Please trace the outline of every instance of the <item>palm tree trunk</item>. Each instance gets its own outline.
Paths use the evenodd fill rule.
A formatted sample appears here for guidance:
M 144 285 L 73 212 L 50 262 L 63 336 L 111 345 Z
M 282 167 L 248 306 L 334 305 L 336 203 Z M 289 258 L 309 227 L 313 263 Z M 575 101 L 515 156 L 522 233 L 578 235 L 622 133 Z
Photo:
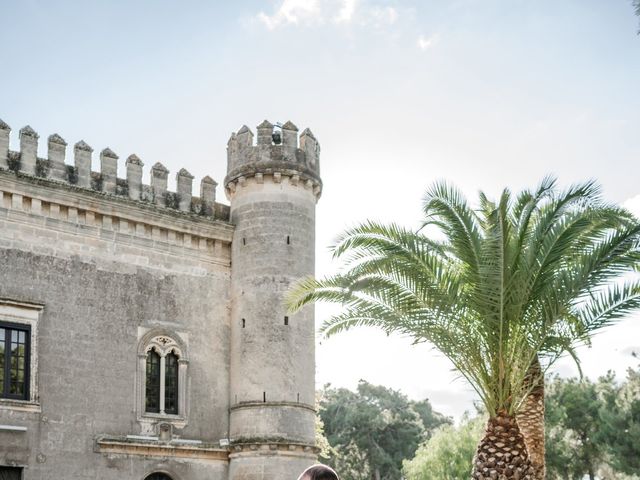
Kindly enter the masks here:
M 486 432 L 478 447 L 475 458 L 472 476 L 473 480 L 534 480 L 534 470 L 529 459 L 524 440 L 514 416 L 503 412 L 488 420 Z
M 538 357 L 536 357 L 529 369 L 526 379 L 526 387 L 531 388 L 530 392 L 516 416 L 517 422 L 524 439 L 531 463 L 535 471 L 534 480 L 544 480 L 545 476 L 545 435 L 544 416 L 545 412 L 544 405 L 544 379 Z

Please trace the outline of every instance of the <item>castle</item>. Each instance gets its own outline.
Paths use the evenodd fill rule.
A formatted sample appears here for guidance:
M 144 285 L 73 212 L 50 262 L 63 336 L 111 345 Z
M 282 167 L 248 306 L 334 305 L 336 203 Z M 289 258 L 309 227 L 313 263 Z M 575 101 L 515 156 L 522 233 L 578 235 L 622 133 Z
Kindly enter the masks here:
M 152 166 L 150 185 L 142 184 L 143 161 L 134 154 L 125 159 L 125 173 L 118 169 L 118 156 L 107 147 L 99 153 L 100 172 L 91 171 L 93 149 L 81 140 L 73 146 L 73 166 L 64 162 L 68 144 L 57 133 L 48 137 L 48 158 L 37 158 L 39 135 L 27 125 L 19 131 L 19 151 L 9 150 L 10 127 L 0 120 L 0 479 L 202 480 L 290 480 L 315 461 L 314 316 L 312 307 L 290 315 L 283 304 L 283 296 L 293 282 L 314 272 L 315 205 L 323 189 L 319 174 L 319 145 L 309 129 L 300 133 L 291 121 L 279 127 L 265 121 L 257 127 L 257 140 L 246 125 L 231 136 L 227 146 L 228 167 L 224 187 L 230 206 L 216 202 L 216 182 L 207 176 L 200 182 L 200 197 L 192 195 L 193 176 L 183 169 L 176 173 L 177 192 L 167 191 L 168 170 L 159 162 Z

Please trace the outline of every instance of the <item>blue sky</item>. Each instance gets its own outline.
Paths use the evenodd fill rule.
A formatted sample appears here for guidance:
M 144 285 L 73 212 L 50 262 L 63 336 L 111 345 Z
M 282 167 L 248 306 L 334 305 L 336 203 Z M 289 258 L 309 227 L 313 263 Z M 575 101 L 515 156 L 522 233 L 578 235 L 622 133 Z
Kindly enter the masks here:
M 149 167 L 158 160 L 174 173 L 184 166 L 199 179 L 208 173 L 221 182 L 225 173 L 225 147 L 229 134 L 245 123 L 253 128 L 265 118 L 311 128 L 321 142 L 324 194 L 318 206 L 318 273 L 332 271 L 325 246 L 345 227 L 367 218 L 418 225 L 422 193 L 433 180 L 445 178 L 458 185 L 472 198 L 480 188 L 495 195 L 504 185 L 516 190 L 536 183 L 545 173 L 556 173 L 564 184 L 588 178 L 598 178 L 608 199 L 640 208 L 640 155 L 640 37 L 636 34 L 639 22 L 628 0 L 570 0 L 560 1 L 490 0 L 417 1 L 403 0 L 284 0 L 243 2 L 170 1 L 3 1 L 0 44 L 0 117 L 14 128 L 12 148 L 17 149 L 17 130 L 28 123 L 41 134 L 41 156 L 45 156 L 45 137 L 57 131 L 71 144 L 83 138 L 97 150 L 109 146 L 124 158 L 135 151 Z M 440 410 L 456 415 L 471 407 L 471 395 L 464 383 L 450 374 L 450 365 L 423 346 L 409 349 L 407 341 L 364 330 L 323 342 L 318 349 L 318 381 L 353 387 L 360 377 L 399 388 L 414 397 L 429 396 Z M 612 329 L 584 353 L 586 373 L 597 376 L 611 367 L 621 371 L 634 362 L 629 351 L 640 346 L 640 322 L 631 319 Z M 576 373 L 567 362 L 557 368 L 563 374 Z M 319 319 L 329 310 L 318 308 Z

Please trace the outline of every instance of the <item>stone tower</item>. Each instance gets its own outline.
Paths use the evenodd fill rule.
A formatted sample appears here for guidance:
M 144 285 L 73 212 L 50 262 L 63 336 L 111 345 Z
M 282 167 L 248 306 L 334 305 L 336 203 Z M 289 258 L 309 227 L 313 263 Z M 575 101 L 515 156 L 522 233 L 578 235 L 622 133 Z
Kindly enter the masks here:
M 291 121 L 278 128 L 265 120 L 257 129 L 257 140 L 246 125 L 232 135 L 228 143 L 228 169 L 224 185 L 231 207 L 230 220 L 236 226 L 232 244 L 230 387 L 230 448 L 229 480 L 272 480 L 295 479 L 302 470 L 315 461 L 314 433 L 315 371 L 314 312 L 311 306 L 293 315 L 287 314 L 282 298 L 294 281 L 314 273 L 315 226 L 315 205 L 321 193 L 322 184 L 319 175 L 319 145 L 308 128 L 298 137 L 298 128 Z

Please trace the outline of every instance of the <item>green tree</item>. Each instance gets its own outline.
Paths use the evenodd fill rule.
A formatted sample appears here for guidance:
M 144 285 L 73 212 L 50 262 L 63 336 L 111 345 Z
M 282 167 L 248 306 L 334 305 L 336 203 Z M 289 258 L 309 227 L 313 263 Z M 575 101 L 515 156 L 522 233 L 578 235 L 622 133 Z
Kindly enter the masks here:
M 580 480 L 587 474 L 590 480 L 594 480 L 601 464 L 607 460 L 607 445 L 602 441 L 601 422 L 600 416 L 604 404 L 598 392 L 599 385 L 611 382 L 613 377 L 602 379 L 596 384 L 586 379 L 581 381 L 576 379 L 564 380 L 556 377 L 548 386 L 546 399 L 547 425 L 547 459 L 548 479 L 571 479 Z
M 470 419 L 465 416 L 462 420 L 460 426 L 456 427 L 449 424 L 439 427 L 428 440 L 421 444 L 412 460 L 406 460 L 403 464 L 403 472 L 406 480 L 467 480 L 471 475 L 472 461 L 476 447 L 482 435 L 486 418 L 480 416 Z
M 432 406 L 428 399 L 425 399 L 420 401 L 414 402 L 412 404 L 414 411 L 419 415 L 425 430 L 425 434 L 428 438 L 439 427 L 443 425 L 448 425 L 452 423 L 450 418 L 436 411 L 434 411 Z
M 607 445 L 610 456 L 610 461 L 613 468 L 621 472 L 632 475 L 640 473 L 640 367 L 638 370 L 628 369 L 626 381 L 620 387 L 612 381 L 608 382 L 603 390 L 604 402 L 601 412 L 602 432 L 603 442 Z
M 344 388 L 336 389 L 325 386 L 321 396 L 320 416 L 324 425 L 325 434 L 334 451 L 329 460 L 338 470 L 344 480 L 358 480 L 363 477 L 377 479 L 397 480 L 401 478 L 402 461 L 413 456 L 420 442 L 430 434 L 430 429 L 450 420 L 434 411 L 428 401 L 414 402 L 399 392 L 385 387 L 372 385 L 360 380 L 356 393 Z
M 603 203 L 597 186 L 591 181 L 558 193 L 554 179 L 545 179 L 535 191 L 524 191 L 515 197 L 506 189 L 495 202 L 481 192 L 478 210 L 472 209 L 459 191 L 444 183 L 436 183 L 425 195 L 423 228 L 417 232 L 397 226 L 368 222 L 341 235 L 333 248 L 334 256 L 346 262 L 341 273 L 323 280 L 305 279 L 287 297 L 292 311 L 317 300 L 342 304 L 342 312 L 325 321 L 320 331 L 328 336 L 356 326 L 366 325 L 411 336 L 417 342 L 428 341 L 441 351 L 477 391 L 489 415 L 485 435 L 479 444 L 473 473 L 475 479 L 503 478 L 535 478 L 541 474 L 531 464 L 524 439 L 515 418 L 532 389 L 541 382 L 544 370 L 566 351 L 577 359 L 574 346 L 588 340 L 597 330 L 640 306 L 640 284 L 636 281 L 620 284 L 620 277 L 634 270 L 640 257 L 638 249 L 640 225 L 627 210 Z M 542 366 L 536 379 L 531 377 L 532 367 L 540 360 Z M 444 239 L 424 234 L 431 229 L 437 230 Z

